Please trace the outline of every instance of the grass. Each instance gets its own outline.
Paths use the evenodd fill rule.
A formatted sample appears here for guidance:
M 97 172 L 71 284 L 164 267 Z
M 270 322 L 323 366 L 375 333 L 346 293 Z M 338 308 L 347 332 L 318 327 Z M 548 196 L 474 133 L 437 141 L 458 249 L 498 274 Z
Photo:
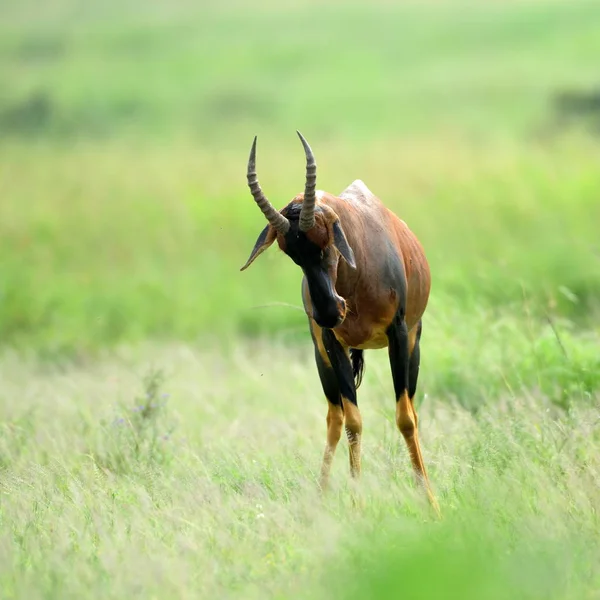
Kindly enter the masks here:
M 170 2 L 53 0 L 43 3 L 5 1 L 0 8 L 0 592 L 1 598 L 364 598 L 500 598 L 589 599 L 598 597 L 599 405 L 600 280 L 597 115 L 565 129 L 552 112 L 552 99 L 559 91 L 596 88 L 600 29 L 598 2 L 520 1 L 482 4 L 434 0 L 418 3 L 358 2 Z M 367 373 L 358 399 L 365 420 L 363 481 L 351 487 L 344 444 L 335 459 L 332 492 L 321 499 L 315 485 L 325 438 L 325 409 L 300 300 L 300 271 L 273 248 L 243 273 L 239 273 L 264 223 L 245 186 L 245 167 L 252 136 L 259 134 L 258 173 L 269 198 L 280 208 L 303 187 L 303 154 L 293 130 L 300 129 L 311 142 L 319 164 L 318 187 L 336 193 L 359 177 L 410 225 L 425 246 L 433 276 L 432 296 L 425 316 L 418 401 L 424 454 L 445 518 L 436 523 L 413 483 L 406 450 L 395 429 L 391 379 L 385 351 L 367 353 Z
M 596 396 L 563 412 L 541 391 L 501 391 L 474 414 L 449 401 L 441 402 L 434 368 L 424 369 L 420 415 L 425 457 L 444 512 L 444 521 L 436 523 L 412 481 L 407 453 L 393 423 L 393 396 L 385 352 L 371 352 L 359 400 L 365 421 L 363 478 L 359 491 L 349 487 L 346 443 L 341 444 L 335 459 L 331 493 L 321 500 L 316 484 L 325 432 L 325 409 L 308 347 L 292 350 L 263 343 L 244 344 L 228 355 L 181 346 L 146 346 L 134 354 L 126 348 L 93 364 L 59 369 L 13 354 L 2 360 L 2 400 L 0 582 L 3 598 L 179 597 L 368 597 L 451 598 L 457 593 L 469 598 L 593 598 L 598 586 L 597 547 L 600 463 Z M 423 351 L 426 357 L 435 345 L 431 335 Z
M 300 128 L 312 143 L 319 163 L 318 187 L 337 192 L 359 177 L 410 225 L 425 245 L 434 273 L 434 294 L 460 307 L 519 305 L 525 288 L 537 312 L 594 322 L 600 285 L 596 225 L 600 217 L 597 195 L 598 148 L 594 141 L 576 134 L 565 137 L 551 127 L 550 99 L 558 90 L 594 87 L 599 24 L 597 3 L 517 2 L 506 5 L 433 2 L 395 7 L 383 2 L 362 5 L 298 3 L 284 7 L 265 0 L 248 8 L 238 3 L 147 3 L 141 12 L 135 0 L 91 6 L 72 0 L 55 0 L 43 11 L 29 2 L 4 3 L 0 20 L 0 132 L 0 338 L 4 344 L 39 348 L 48 354 L 92 352 L 108 344 L 147 339 L 196 340 L 207 333 L 271 333 L 304 328 L 299 311 L 254 308 L 276 302 L 298 305 L 299 274 L 289 262 L 269 251 L 248 273 L 238 274 L 263 224 L 245 186 L 245 163 L 253 134 L 260 134 L 258 165 L 261 180 L 271 199 L 281 207 L 302 188 L 303 156 L 293 130 Z
M 3 59 L 0 75 L 13 84 L 3 93 L 4 119 L 0 119 L 6 134 L 43 132 L 58 136 L 111 136 L 125 132 L 164 134 L 183 129 L 211 147 L 217 140 L 237 141 L 241 130 L 248 135 L 256 130 L 291 131 L 312 126 L 311 138 L 342 137 L 367 141 L 375 135 L 434 132 L 446 127 L 472 128 L 480 132 L 530 129 L 542 121 L 549 95 L 564 86 L 588 86 L 596 79 L 596 56 L 600 48 L 600 10 L 596 2 L 519 2 L 505 3 L 439 2 L 392 4 L 383 0 L 368 4 L 296 2 L 284 5 L 262 0 L 248 6 L 238 1 L 194 3 L 182 0 L 169 4 L 149 1 L 140 12 L 139 0 L 91 5 L 73 0 L 55 0 L 43 10 L 30 0 L 3 3 L 0 52 Z
M 279 302 L 300 306 L 300 273 L 293 264 L 273 248 L 246 272 L 239 273 L 264 223 L 244 186 L 246 140 L 241 140 L 235 163 L 230 152 L 215 156 L 177 146 L 137 151 L 135 161 L 125 167 L 131 153 L 127 145 L 97 146 L 90 144 L 57 151 L 51 144 L 28 150 L 5 149 L 1 156 L 0 261 L 4 284 L 0 318 L 1 338 L 6 342 L 23 346 L 33 344 L 50 352 L 92 350 L 107 344 L 151 337 L 193 340 L 209 332 L 268 333 L 304 330 L 305 320 L 300 310 L 256 307 Z M 531 310 L 543 316 L 547 312 L 586 324 L 595 318 L 600 284 L 596 224 L 600 219 L 595 172 L 599 151 L 590 144 L 563 143 L 554 150 L 517 146 L 493 147 L 483 158 L 463 144 L 449 162 L 444 142 L 416 145 L 408 143 L 375 147 L 378 159 L 360 167 L 362 151 L 355 158 L 327 143 L 318 147 L 322 188 L 340 191 L 355 177 L 361 178 L 410 224 L 425 246 L 433 273 L 433 294 L 442 303 L 473 311 L 480 307 L 510 307 L 521 312 L 524 292 L 531 301 Z M 283 147 L 293 158 L 270 160 L 283 150 L 270 141 L 261 145 L 259 169 L 265 189 L 280 207 L 302 187 L 301 151 L 290 140 Z M 404 165 L 406 176 L 390 177 L 399 164 Z

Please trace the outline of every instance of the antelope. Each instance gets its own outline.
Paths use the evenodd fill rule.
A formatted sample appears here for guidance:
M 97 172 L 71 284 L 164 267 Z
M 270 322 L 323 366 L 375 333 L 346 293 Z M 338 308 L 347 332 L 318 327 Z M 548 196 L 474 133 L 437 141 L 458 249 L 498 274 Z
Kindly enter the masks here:
M 421 244 L 406 224 L 382 203 L 361 180 L 356 180 L 338 196 L 316 189 L 316 162 L 311 148 L 301 133 L 297 132 L 306 156 L 305 192 L 297 195 L 278 212 L 262 191 L 256 172 L 256 136 L 252 145 L 247 168 L 247 182 L 253 197 L 268 222 L 260 234 L 242 271 L 274 243 L 302 269 L 302 298 L 314 347 L 316 364 L 327 405 L 327 438 L 320 475 L 320 489 L 327 489 L 333 457 L 344 425 L 349 445 L 350 474 L 355 480 L 361 473 L 362 417 L 357 404 L 357 389 L 361 383 L 364 367 L 364 350 L 387 348 L 396 400 L 396 424 L 406 443 L 417 482 L 422 484 L 435 511 L 439 516 L 439 507 L 430 485 L 419 442 L 418 419 L 414 404 L 419 372 L 422 317 L 427 305 L 431 286 L 430 269 Z

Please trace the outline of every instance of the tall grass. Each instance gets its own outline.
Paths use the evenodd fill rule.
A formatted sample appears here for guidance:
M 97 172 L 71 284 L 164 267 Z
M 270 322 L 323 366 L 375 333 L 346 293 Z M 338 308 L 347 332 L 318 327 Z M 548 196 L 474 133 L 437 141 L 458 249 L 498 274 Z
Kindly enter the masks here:
M 599 590 L 598 529 L 600 439 L 598 435 L 600 272 L 597 116 L 573 120 L 568 131 L 552 111 L 554 95 L 567 88 L 584 93 L 597 85 L 600 15 L 598 3 L 517 0 L 511 3 L 423 2 L 200 2 L 21 0 L 0 5 L 0 598 L 288 598 L 596 598 Z M 243 273 L 239 272 L 265 222 L 245 187 L 245 167 L 252 136 L 259 134 L 258 173 L 269 198 L 280 208 L 303 188 L 304 160 L 294 129 L 304 132 L 318 157 L 318 187 L 336 193 L 359 177 L 417 233 L 431 263 L 433 288 L 424 323 L 418 405 L 423 453 L 445 517 L 435 522 L 413 480 L 406 451 L 394 424 L 393 390 L 386 351 L 368 352 L 359 403 L 365 420 L 362 484 L 351 487 L 344 444 L 335 459 L 331 494 L 320 498 L 315 485 L 325 438 L 325 408 L 300 299 L 300 271 L 273 247 Z
M 181 0 L 168 4 L 135 0 L 91 4 L 72 0 L 54 0 L 42 8 L 30 0 L 3 3 L 0 30 L 0 76 L 11 85 L 3 86 L 0 126 L 6 135 L 43 133 L 60 137 L 165 134 L 183 130 L 212 145 L 219 138 L 235 143 L 241 130 L 248 135 L 257 129 L 281 132 L 312 128 L 311 138 L 341 137 L 351 143 L 403 133 L 438 132 L 444 128 L 482 132 L 530 131 L 545 121 L 549 95 L 565 86 L 590 86 L 596 77 L 596 56 L 600 48 L 600 10 L 596 2 L 544 2 L 478 3 L 463 1 L 395 4 L 380 0 L 367 4 L 356 2 L 298 2 L 283 4 L 261 0 L 248 5 L 237 1 L 193 3 Z
M 526 3 L 481 6 L 432 2 L 419 6 L 296 3 L 285 7 L 270 2 L 213 4 L 104 3 L 100 6 L 55 0 L 42 10 L 31 2 L 4 3 L 0 25 L 0 179 L 0 338 L 5 345 L 36 346 L 50 353 L 88 351 L 117 342 L 149 337 L 193 340 L 209 332 L 263 334 L 304 327 L 300 311 L 255 307 L 274 303 L 299 304 L 299 272 L 272 250 L 245 274 L 238 273 L 263 223 L 245 188 L 244 172 L 251 135 L 259 132 L 259 174 L 270 197 L 280 207 L 302 188 L 303 159 L 293 129 L 300 128 L 313 144 L 319 163 L 319 187 L 336 193 L 358 177 L 409 223 L 424 243 L 434 274 L 434 295 L 443 302 L 465 307 L 520 305 L 525 289 L 537 313 L 554 312 L 579 321 L 595 311 L 600 284 L 596 233 L 600 210 L 597 200 L 598 147 L 581 137 L 555 139 L 538 133 L 550 126 L 550 97 L 561 88 L 593 85 L 599 26 L 596 3 Z
M 264 223 L 244 185 L 246 139 L 241 139 L 239 151 L 215 156 L 190 146 L 137 151 L 133 158 L 127 145 L 103 147 L 87 144 L 68 151 L 44 146 L 32 152 L 4 149 L 1 159 L 0 251 L 3 286 L 0 320 L 1 337 L 6 343 L 35 344 L 51 349 L 91 349 L 114 341 L 141 340 L 148 336 L 193 340 L 208 332 L 270 332 L 305 329 L 302 311 L 264 305 L 284 303 L 300 306 L 300 271 L 273 247 L 246 272 L 238 273 Z M 356 153 L 327 144 L 317 146 L 322 187 L 337 192 L 359 176 L 405 220 L 423 241 L 433 273 L 433 296 L 439 303 L 474 310 L 504 305 L 522 317 L 524 293 L 534 314 L 558 314 L 580 321 L 596 310 L 600 284 L 600 261 L 595 237 L 600 214 L 596 191 L 597 150 L 589 144 L 585 152 L 568 145 L 551 151 L 538 148 L 493 148 L 482 158 L 462 145 L 450 161 L 440 145 L 415 146 L 399 143 L 386 145 L 374 159 L 360 164 L 364 147 Z M 291 140 L 280 149 L 271 139 L 261 145 L 259 169 L 265 190 L 279 207 L 285 204 L 302 187 L 303 167 L 300 153 Z M 292 156 L 270 160 L 284 150 Z
M 541 391 L 502 392 L 474 415 L 457 404 L 423 401 L 420 410 L 424 455 L 444 513 L 442 522 L 435 521 L 413 481 L 407 453 L 394 424 L 394 400 L 385 353 L 372 353 L 359 401 L 365 422 L 363 478 L 359 490 L 349 485 L 346 443 L 341 443 L 335 458 L 331 493 L 320 499 L 316 485 L 325 434 L 325 405 L 307 347 L 296 351 L 258 343 L 244 344 L 228 355 L 190 351 L 188 347 L 148 348 L 134 355 L 127 349 L 87 366 L 60 369 L 5 353 L 1 365 L 1 415 L 0 594 L 5 598 L 233 597 L 452 598 L 460 593 L 466 598 L 592 598 L 597 591 L 599 479 L 597 409 L 580 402 L 562 414 Z M 435 395 L 435 369 L 424 368 L 422 394 Z

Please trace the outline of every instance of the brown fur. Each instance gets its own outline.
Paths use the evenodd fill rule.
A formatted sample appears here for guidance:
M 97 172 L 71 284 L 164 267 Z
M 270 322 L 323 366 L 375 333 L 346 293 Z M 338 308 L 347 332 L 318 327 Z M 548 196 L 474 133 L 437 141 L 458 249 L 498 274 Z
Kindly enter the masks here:
M 400 298 L 395 291 L 380 277 L 383 254 L 387 249 L 373 244 L 384 236 L 388 236 L 403 266 L 406 280 L 406 320 L 409 331 L 415 335 L 413 331 L 423 314 L 428 302 L 431 283 L 429 266 L 421 244 L 406 224 L 392 212 L 360 182 L 354 182 L 340 197 L 321 191 L 317 197 L 317 205 L 326 210 L 316 213 L 316 232 L 311 239 L 324 249 L 332 244 L 331 226 L 335 219 L 339 218 L 350 246 L 354 252 L 357 267 L 354 271 L 342 259 L 330 266 L 337 293 L 346 301 L 346 318 L 333 332 L 344 346 L 361 349 L 376 349 L 387 347 L 386 330 L 395 316 Z M 306 282 L 303 282 L 303 298 L 308 316 L 311 317 L 311 303 Z M 301 201 L 303 195 L 299 195 L 293 201 Z M 278 242 L 284 236 L 278 235 Z
M 420 321 L 428 302 L 431 285 L 430 269 L 421 244 L 406 224 L 384 205 L 361 181 L 356 180 L 338 196 L 320 190 L 316 197 L 315 225 L 305 233 L 308 240 L 325 252 L 320 257 L 334 287 L 333 299 L 343 320 L 332 330 L 349 361 L 349 349 L 378 349 L 389 346 L 388 331 L 399 314 L 405 320 L 408 333 L 408 354 L 413 354 L 418 334 Z M 356 401 L 342 396 L 342 406 L 329 403 L 327 443 L 321 473 L 321 484 L 324 489 L 327 485 L 331 464 L 344 421 L 348 438 L 351 474 L 359 477 L 362 428 L 362 419 Z M 430 488 L 418 438 L 418 420 L 412 399 L 405 388 L 396 399 L 396 423 L 406 442 L 413 467 L 418 479 L 424 484 L 429 500 L 439 515 L 439 508 Z M 302 285 L 302 296 L 316 348 L 325 366 L 333 368 L 323 341 L 323 331 L 313 317 L 313 307 L 306 275 Z M 257 244 L 244 268 L 277 239 L 280 249 L 286 250 L 285 236 L 271 229 Z M 334 246 L 335 223 L 340 225 L 349 247 L 354 256 L 354 267 L 342 257 L 338 238 Z M 292 214 L 290 205 L 303 203 L 304 194 L 298 194 L 288 206 L 280 211 L 284 216 Z

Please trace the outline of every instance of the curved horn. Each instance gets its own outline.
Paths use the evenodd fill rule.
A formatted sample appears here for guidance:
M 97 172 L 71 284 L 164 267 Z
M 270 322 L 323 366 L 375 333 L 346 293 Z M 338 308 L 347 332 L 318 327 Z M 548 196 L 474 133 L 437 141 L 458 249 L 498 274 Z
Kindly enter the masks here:
M 290 224 L 287 218 L 277 211 L 265 196 L 261 189 L 256 172 L 256 148 L 257 138 L 255 135 L 248 162 L 247 177 L 248 185 L 255 201 L 271 225 L 280 233 L 285 234 L 290 229 Z
M 306 160 L 306 178 L 304 198 L 300 213 L 299 226 L 300 230 L 305 232 L 311 229 L 315 224 L 314 212 L 315 208 L 316 169 L 317 165 L 312 151 L 308 143 L 299 131 L 297 133 L 305 150 Z

